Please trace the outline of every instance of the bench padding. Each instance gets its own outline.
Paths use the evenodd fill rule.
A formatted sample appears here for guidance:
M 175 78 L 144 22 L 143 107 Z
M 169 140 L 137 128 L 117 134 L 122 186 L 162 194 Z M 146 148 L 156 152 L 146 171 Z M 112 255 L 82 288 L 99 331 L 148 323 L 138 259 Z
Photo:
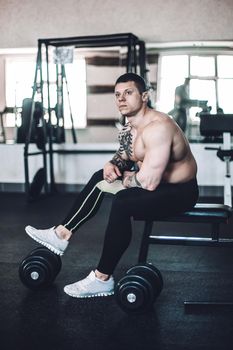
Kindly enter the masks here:
M 229 205 L 206 203 L 197 203 L 194 208 L 189 211 L 173 216 L 158 218 L 157 220 L 148 218 L 147 219 L 140 217 L 133 217 L 137 221 L 152 221 L 173 222 L 190 222 L 209 223 L 207 222 L 214 223 L 226 223 L 232 214 L 232 209 Z
M 150 244 L 167 244 L 190 245 L 224 246 L 233 246 L 233 238 L 220 238 L 220 224 L 227 224 L 232 214 L 232 208 L 226 205 L 220 204 L 216 204 L 198 203 L 193 209 L 184 213 L 174 216 L 163 218 L 159 218 L 156 220 L 150 219 L 144 220 L 144 227 L 138 261 L 140 263 L 147 261 L 148 250 Z M 187 235 L 183 236 L 170 235 L 162 236 L 157 233 L 153 236 L 152 233 L 153 225 L 154 221 L 161 222 L 197 223 L 205 223 L 211 225 L 211 231 L 208 237 L 199 234 L 194 236 Z M 135 218 L 135 220 L 143 220 L 139 219 Z
M 182 214 L 174 216 L 175 217 L 168 217 L 162 220 L 164 221 L 177 222 L 216 222 L 223 223 L 228 221 L 232 214 L 232 208 L 229 206 L 221 204 L 216 204 L 198 203 L 193 209 Z

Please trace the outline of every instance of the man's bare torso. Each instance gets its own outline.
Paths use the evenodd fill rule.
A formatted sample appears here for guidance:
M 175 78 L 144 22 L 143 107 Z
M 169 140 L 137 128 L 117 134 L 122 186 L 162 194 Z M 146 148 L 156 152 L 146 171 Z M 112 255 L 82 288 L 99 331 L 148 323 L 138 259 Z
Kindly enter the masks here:
M 165 130 L 170 149 L 170 155 L 161 179 L 162 182 L 176 183 L 185 182 L 195 178 L 197 170 L 196 162 L 191 152 L 188 142 L 177 124 L 167 115 L 150 109 L 146 116 L 146 123 L 140 127 L 136 128 L 133 127 L 130 122 L 126 124 L 121 132 L 119 137 L 121 145 L 124 149 L 128 158 L 136 163 L 140 169 L 147 153 L 147 138 L 161 138 L 160 132 L 161 128 Z M 155 156 L 160 157 L 159 153 Z

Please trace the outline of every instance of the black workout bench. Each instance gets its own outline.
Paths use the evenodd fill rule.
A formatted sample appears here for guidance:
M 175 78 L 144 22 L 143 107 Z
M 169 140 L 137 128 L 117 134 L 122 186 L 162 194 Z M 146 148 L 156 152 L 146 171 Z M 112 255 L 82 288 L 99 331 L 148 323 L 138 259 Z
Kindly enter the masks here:
M 221 204 L 205 204 L 199 203 L 191 210 L 176 216 L 169 217 L 158 219 L 157 222 L 192 223 L 198 223 L 196 224 L 204 223 L 209 224 L 211 228 L 211 232 L 208 237 L 199 236 L 195 237 L 185 236 L 168 236 L 152 235 L 154 220 L 145 220 L 143 235 L 140 248 L 138 260 L 139 263 L 145 263 L 147 260 L 148 252 L 150 244 L 166 244 L 171 245 L 204 246 L 233 246 L 233 238 L 220 238 L 220 224 L 227 224 L 232 214 L 232 208 L 229 206 Z M 185 302 L 186 304 L 199 305 L 203 303 L 207 304 L 209 302 Z M 143 219 L 134 217 L 134 220 L 139 221 Z

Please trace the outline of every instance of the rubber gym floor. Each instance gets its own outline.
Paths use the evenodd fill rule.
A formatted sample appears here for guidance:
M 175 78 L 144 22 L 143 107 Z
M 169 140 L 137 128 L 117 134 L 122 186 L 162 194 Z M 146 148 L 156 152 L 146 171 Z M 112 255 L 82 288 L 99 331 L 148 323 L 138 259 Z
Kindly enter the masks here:
M 74 193 L 58 194 L 29 203 L 23 193 L 0 193 L 0 229 L 1 235 L 0 264 L 0 328 L 1 350 L 35 350 L 40 349 L 61 350 L 65 349 L 74 350 L 82 349 L 105 350 L 143 349 L 166 350 L 233 350 L 233 307 L 197 308 L 186 311 L 183 304 L 183 300 L 204 300 L 233 301 L 233 248 L 198 247 L 153 245 L 150 249 L 148 260 L 161 270 L 165 286 L 150 312 L 138 315 L 129 315 L 122 311 L 116 303 L 114 296 L 103 298 L 77 299 L 70 297 L 63 292 L 63 286 L 85 277 L 96 265 L 101 252 L 104 233 L 111 201 L 110 196 L 105 198 L 98 214 L 82 226 L 73 238 L 66 253 L 62 258 L 62 268 L 52 287 L 45 290 L 31 291 L 24 286 L 19 279 L 18 268 L 21 261 L 37 244 L 25 234 L 24 227 L 29 224 L 42 228 L 53 226 L 61 220 L 70 207 L 75 197 Z M 137 259 L 143 223 L 133 223 L 134 230 L 132 243 L 120 262 L 115 272 L 116 281 L 124 275 L 128 268 L 137 263 Z M 156 226 L 160 233 L 173 232 L 181 233 L 187 231 L 187 223 L 183 225 L 159 223 Z M 233 235 L 233 225 L 231 221 L 228 227 L 222 227 L 222 233 L 228 237 Z M 190 234 L 198 229 L 201 232 L 207 232 L 208 228 L 202 225 L 189 226 Z

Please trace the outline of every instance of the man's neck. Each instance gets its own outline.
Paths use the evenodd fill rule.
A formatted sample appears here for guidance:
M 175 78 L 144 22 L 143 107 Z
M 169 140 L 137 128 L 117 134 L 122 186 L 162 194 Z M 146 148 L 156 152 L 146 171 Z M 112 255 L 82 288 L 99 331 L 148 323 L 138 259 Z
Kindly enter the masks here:
M 149 108 L 147 107 L 145 107 L 136 114 L 133 116 L 127 116 L 128 121 L 131 126 L 136 129 L 140 128 L 147 124 L 148 123 L 148 119 L 147 117 L 149 110 Z

